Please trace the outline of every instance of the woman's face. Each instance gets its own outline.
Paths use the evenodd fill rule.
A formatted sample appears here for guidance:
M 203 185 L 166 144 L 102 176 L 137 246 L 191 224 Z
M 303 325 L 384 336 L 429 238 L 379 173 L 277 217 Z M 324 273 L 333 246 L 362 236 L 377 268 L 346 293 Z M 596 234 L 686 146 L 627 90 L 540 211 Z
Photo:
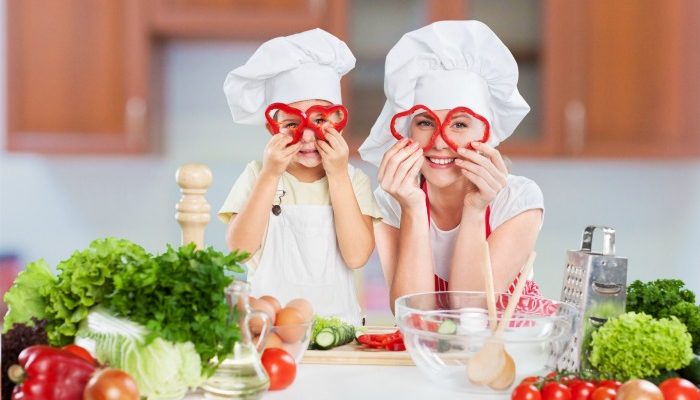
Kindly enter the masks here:
M 315 168 L 321 165 L 321 158 L 316 148 L 316 137 L 314 131 L 306 126 L 300 140 L 302 145 L 300 149 L 293 158 L 292 163 L 300 164 L 308 168 Z M 285 129 L 294 128 L 300 124 L 299 117 L 295 115 L 285 113 L 281 110 L 276 117 L 280 125 L 280 133 L 285 134 Z M 324 100 L 306 100 L 289 103 L 290 106 L 305 112 L 312 106 L 317 105 L 329 106 L 331 103 Z M 321 124 L 324 121 L 316 121 L 317 124 Z M 316 116 L 309 116 L 313 119 Z M 322 118 L 319 114 L 318 118 Z
M 424 152 L 425 161 L 420 171 L 430 183 L 439 187 L 449 186 L 461 179 L 463 175 L 453 161 L 459 156 L 445 142 L 442 137 L 438 135 L 432 148 Z M 470 142 L 482 140 L 485 128 L 485 124 L 478 119 L 473 117 L 465 112 L 453 115 L 450 121 L 445 123 L 445 134 L 460 147 L 466 147 Z M 435 121 L 428 113 L 421 113 L 412 118 L 410 128 L 410 137 L 424 147 L 429 143 L 431 136 L 439 126 L 440 122 L 445 119 L 450 110 L 435 110 L 434 112 L 441 121 Z

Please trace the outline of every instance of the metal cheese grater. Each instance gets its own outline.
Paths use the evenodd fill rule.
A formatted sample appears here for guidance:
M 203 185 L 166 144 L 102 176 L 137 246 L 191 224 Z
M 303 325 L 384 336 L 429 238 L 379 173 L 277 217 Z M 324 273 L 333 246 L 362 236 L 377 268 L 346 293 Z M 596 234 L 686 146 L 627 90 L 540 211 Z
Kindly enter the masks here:
M 566 268 L 561 291 L 561 301 L 572 304 L 578 308 L 580 317 L 576 320 L 572 339 L 558 363 L 558 369 L 572 371 L 589 369 L 587 352 L 589 348 L 590 336 L 593 330 L 609 318 L 625 313 L 626 293 L 627 259 L 615 256 L 615 230 L 611 228 L 602 226 L 587 226 L 583 233 L 581 250 L 569 250 Z M 593 233 L 597 230 L 602 230 L 603 238 L 603 254 L 592 252 Z

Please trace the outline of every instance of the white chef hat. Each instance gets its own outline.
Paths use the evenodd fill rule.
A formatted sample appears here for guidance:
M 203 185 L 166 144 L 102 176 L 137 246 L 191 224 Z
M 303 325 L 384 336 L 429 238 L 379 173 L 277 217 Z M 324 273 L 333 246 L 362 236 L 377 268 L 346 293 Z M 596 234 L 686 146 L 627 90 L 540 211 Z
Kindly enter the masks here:
M 345 43 L 326 31 L 318 28 L 289 36 L 274 38 L 262 44 L 245 64 L 231 71 L 224 82 L 224 89 L 234 122 L 246 124 L 264 124 L 264 111 L 269 104 L 277 102 L 288 103 L 305 100 L 316 99 L 325 100 L 337 105 L 342 102 L 340 84 L 340 78 L 355 66 L 355 58 Z
M 451 109 L 460 106 L 466 106 L 487 119 L 492 127 L 488 144 L 495 146 L 512 134 L 514 130 L 530 109 L 528 105 L 517 90 L 518 72 L 517 63 L 508 49 L 490 28 L 480 21 L 440 21 L 404 35 L 386 56 L 384 89 L 387 100 L 381 113 L 359 151 L 364 160 L 378 165 L 387 149 L 396 142 L 390 132 L 390 120 L 394 114 L 410 109 L 413 105 L 422 104 L 434 110 Z

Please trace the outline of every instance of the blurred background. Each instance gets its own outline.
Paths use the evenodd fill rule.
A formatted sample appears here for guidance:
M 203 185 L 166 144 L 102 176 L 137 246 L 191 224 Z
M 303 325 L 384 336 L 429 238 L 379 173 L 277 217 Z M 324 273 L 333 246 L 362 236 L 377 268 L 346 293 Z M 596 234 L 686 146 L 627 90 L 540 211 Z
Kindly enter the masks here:
M 617 229 L 617 254 L 629 258 L 628 279 L 681 278 L 694 292 L 700 292 L 700 47 L 700 2 L 695 0 L 90 0 L 0 0 L 0 281 L 0 294 L 26 263 L 43 257 L 53 266 L 94 239 L 107 236 L 126 237 L 153 252 L 163 251 L 167 243 L 179 244 L 179 228 L 174 219 L 174 206 L 180 195 L 174 180 L 175 169 L 187 162 L 206 163 L 215 177 L 207 196 L 214 214 L 248 161 L 260 158 L 269 136 L 262 129 L 233 125 L 221 86 L 228 71 L 244 63 L 262 41 L 320 26 L 346 41 L 357 57 L 357 66 L 344 81 L 344 102 L 352 114 L 345 134 L 355 152 L 352 162 L 374 178 L 376 169 L 358 159 L 356 150 L 382 108 L 384 55 L 404 33 L 441 19 L 478 19 L 488 24 L 510 48 L 520 65 L 520 90 L 533 110 L 500 151 L 511 158 L 513 173 L 534 179 L 544 191 L 546 209 L 544 225 L 538 242 L 535 275 L 546 296 L 558 298 L 567 250 L 579 248 L 584 226 L 599 223 Z M 357 277 L 361 301 L 371 324 L 391 321 L 385 284 L 375 255 Z M 224 225 L 213 217 L 206 234 L 207 243 L 225 251 Z

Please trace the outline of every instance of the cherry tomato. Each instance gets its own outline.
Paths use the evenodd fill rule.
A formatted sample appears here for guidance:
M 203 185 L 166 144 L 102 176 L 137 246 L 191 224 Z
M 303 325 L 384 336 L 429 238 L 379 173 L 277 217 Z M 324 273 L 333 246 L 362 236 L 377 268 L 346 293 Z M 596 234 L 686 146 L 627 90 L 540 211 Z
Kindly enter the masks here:
M 534 385 L 538 384 L 541 380 L 541 379 L 543 379 L 538 376 L 531 376 L 524 378 L 520 383 L 520 385 Z
M 556 372 L 558 371 L 550 371 L 545 377 L 548 379 L 552 380 L 556 378 L 558 373 Z
M 566 386 L 560 383 L 556 382 L 548 382 L 544 384 L 541 392 L 543 400 L 568 400 L 572 399 L 572 393 L 570 389 Z
M 670 378 L 661 383 L 659 386 L 663 394 L 665 400 L 700 400 L 700 390 L 693 384 L 689 381 L 681 378 Z
M 613 380 L 602 380 L 604 381 L 600 381 L 597 385 L 597 387 L 608 387 L 614 389 L 616 392 L 622 385 L 623 384 L 619 381 Z
M 283 349 L 275 348 L 269 348 L 264 350 L 261 361 L 270 379 L 270 390 L 279 390 L 284 389 L 290 385 L 294 380 L 296 375 L 296 365 L 293 357 Z
M 616 390 L 608 387 L 599 387 L 591 394 L 590 400 L 615 400 L 616 396 Z
M 521 384 L 513 391 L 511 396 L 511 400 L 542 400 L 541 394 L 535 386 L 531 384 Z
M 117 369 L 106 368 L 95 373 L 91 378 L 84 389 L 83 400 L 139 400 L 140 398 L 138 387 L 132 377 L 125 372 Z
M 62 349 L 75 355 L 89 362 L 94 365 L 98 365 L 96 361 L 88 351 L 84 348 L 80 346 L 74 344 L 70 344 L 63 347 Z
M 570 386 L 572 394 L 572 400 L 588 400 L 593 392 L 596 390 L 596 386 L 593 383 L 584 381 L 578 381 Z

